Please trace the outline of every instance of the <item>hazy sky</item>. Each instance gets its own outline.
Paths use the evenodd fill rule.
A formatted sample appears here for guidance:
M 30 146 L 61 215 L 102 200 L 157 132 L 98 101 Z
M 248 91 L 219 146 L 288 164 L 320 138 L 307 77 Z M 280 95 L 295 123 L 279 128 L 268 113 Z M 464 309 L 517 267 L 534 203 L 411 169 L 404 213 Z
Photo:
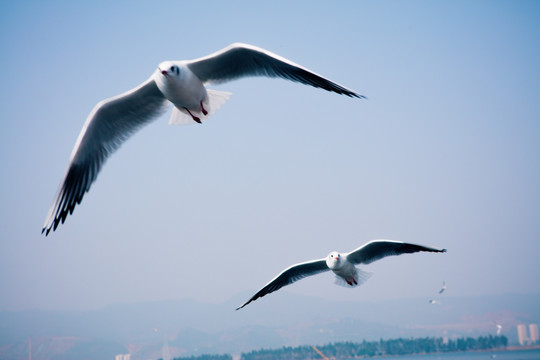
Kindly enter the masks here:
M 19 1 L 0 4 L 0 167 L 0 310 L 41 309 L 96 309 L 112 303 L 189 298 L 218 303 L 240 293 L 257 290 L 284 268 L 297 262 L 324 257 L 332 250 L 349 251 L 372 239 L 387 238 L 447 248 L 448 254 L 418 254 L 386 259 L 363 268 L 376 273 L 365 285 L 353 290 L 334 286 L 331 273 L 310 278 L 281 290 L 331 299 L 372 300 L 433 295 L 445 279 L 451 295 L 540 292 L 540 2 L 536 1 L 395 1 L 290 1 L 250 2 L 246 1 L 68 2 Z M 230 100 L 204 125 L 168 126 L 168 113 L 136 134 L 111 157 L 82 203 L 59 229 L 45 238 L 40 231 L 83 123 L 96 102 L 131 89 L 147 79 L 162 60 L 198 58 L 238 41 L 262 46 L 366 96 L 367 100 L 353 99 L 283 80 L 252 78 L 212 87 L 234 93 Z M 257 301 L 271 301 L 277 293 Z

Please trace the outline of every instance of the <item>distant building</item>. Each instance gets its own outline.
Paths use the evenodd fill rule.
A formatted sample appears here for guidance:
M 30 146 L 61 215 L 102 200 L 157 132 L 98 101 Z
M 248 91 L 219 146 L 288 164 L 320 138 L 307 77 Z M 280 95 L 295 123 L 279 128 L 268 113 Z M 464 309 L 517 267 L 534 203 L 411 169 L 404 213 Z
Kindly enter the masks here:
M 537 324 L 529 324 L 529 328 L 530 340 L 532 343 L 535 343 L 539 341 L 540 340 L 539 333 L 539 328 Z
M 119 354 L 115 356 L 115 360 L 130 360 L 131 354 Z
M 528 344 L 530 341 L 530 340 L 527 334 L 527 328 L 525 324 L 517 324 L 518 340 L 521 346 Z

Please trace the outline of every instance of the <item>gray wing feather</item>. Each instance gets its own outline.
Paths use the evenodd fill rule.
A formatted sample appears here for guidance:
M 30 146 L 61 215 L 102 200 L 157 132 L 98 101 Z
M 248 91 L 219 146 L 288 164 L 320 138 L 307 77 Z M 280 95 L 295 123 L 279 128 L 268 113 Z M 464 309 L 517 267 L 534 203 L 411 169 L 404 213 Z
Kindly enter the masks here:
M 245 303 L 237 308 L 236 311 L 244 307 L 251 302 L 270 293 L 278 290 L 283 287 L 306 277 L 314 275 L 329 270 L 325 259 L 320 259 L 294 265 L 286 269 L 273 279 L 253 296 Z
M 154 81 L 150 78 L 138 87 L 121 95 L 102 101 L 97 104 L 87 119 L 79 136 L 72 152 L 69 164 L 57 194 L 43 226 L 42 231 L 47 235 L 66 219 L 67 215 L 72 213 L 76 205 L 80 203 L 84 195 L 90 188 L 107 158 L 128 138 L 141 127 L 159 116 L 166 109 L 167 101 L 157 87 Z
M 418 252 L 437 252 L 439 253 L 446 252 L 446 249 L 438 249 L 415 244 L 389 240 L 373 240 L 353 251 L 347 254 L 344 254 L 349 261 L 355 264 L 368 264 L 385 257 Z
M 365 97 L 354 92 L 280 56 L 260 48 L 246 44 L 236 43 L 208 56 L 187 62 L 187 66 L 193 71 L 202 82 L 220 83 L 248 76 L 257 76 L 278 77 L 312 86 L 351 97 L 363 98 Z

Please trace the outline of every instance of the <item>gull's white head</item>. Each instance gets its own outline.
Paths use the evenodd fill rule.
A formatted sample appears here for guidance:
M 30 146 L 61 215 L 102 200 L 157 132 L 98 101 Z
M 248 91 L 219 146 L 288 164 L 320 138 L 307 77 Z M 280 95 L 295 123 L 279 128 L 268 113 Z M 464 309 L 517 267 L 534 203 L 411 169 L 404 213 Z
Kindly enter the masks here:
M 326 262 L 327 266 L 331 269 L 335 269 L 341 267 L 342 265 L 342 255 L 335 251 L 332 251 L 326 258 Z
M 161 63 L 160 63 L 158 67 L 158 71 L 165 77 L 179 76 L 180 74 L 180 67 L 172 62 L 170 61 L 165 61 Z

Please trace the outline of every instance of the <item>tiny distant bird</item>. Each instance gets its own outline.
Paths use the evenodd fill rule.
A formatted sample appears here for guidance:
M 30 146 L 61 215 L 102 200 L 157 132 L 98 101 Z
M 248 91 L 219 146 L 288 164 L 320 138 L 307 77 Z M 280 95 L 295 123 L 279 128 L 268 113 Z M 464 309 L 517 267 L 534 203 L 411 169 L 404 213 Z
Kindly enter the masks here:
M 120 95 L 98 102 L 86 120 L 72 151 L 68 167 L 42 229 L 45 235 L 62 223 L 89 190 L 106 160 L 125 141 L 135 132 L 163 113 L 170 105 L 174 105 L 170 120 L 170 124 L 181 124 L 191 122 L 199 123 L 210 116 L 232 95 L 227 92 L 206 89 L 205 85 L 211 83 L 221 83 L 249 76 L 278 77 L 351 97 L 364 98 L 364 97 L 305 68 L 269 51 L 247 44 L 235 43 L 217 52 L 195 60 L 165 61 L 159 65 L 150 78 L 134 89 Z
M 366 281 L 371 275 L 371 273 L 359 269 L 354 265 L 363 264 L 368 264 L 388 256 L 419 252 L 429 252 L 444 253 L 447 249 L 437 249 L 420 245 L 390 240 L 374 240 L 367 243 L 353 251 L 348 253 L 340 253 L 333 250 L 326 258 L 304 262 L 290 266 L 279 274 L 247 301 L 235 310 L 239 310 L 255 300 L 303 278 L 327 271 L 331 270 L 336 276 L 336 284 L 351 287 L 356 287 Z
M 496 324 L 497 329 L 496 331 L 496 335 L 500 335 L 502 331 L 502 325 L 498 324 Z
M 439 294 L 442 294 L 446 289 L 446 284 L 444 280 L 443 283 L 443 284 L 440 290 L 439 289 Z
M 432 299 L 430 299 L 429 302 L 431 304 L 440 304 L 440 302 L 436 300 Z

